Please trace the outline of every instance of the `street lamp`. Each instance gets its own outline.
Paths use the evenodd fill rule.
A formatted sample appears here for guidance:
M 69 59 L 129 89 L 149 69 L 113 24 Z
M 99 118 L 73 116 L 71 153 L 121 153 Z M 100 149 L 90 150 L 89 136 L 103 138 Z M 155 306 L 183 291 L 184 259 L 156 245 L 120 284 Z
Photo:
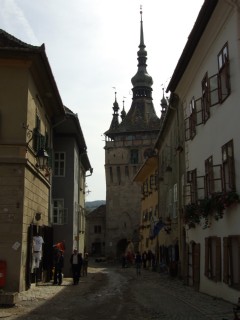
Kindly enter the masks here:
M 42 170 L 43 170 L 48 167 L 47 166 L 47 165 L 49 157 L 49 156 L 45 149 L 42 148 L 38 150 L 36 157 L 37 163 L 37 167 Z

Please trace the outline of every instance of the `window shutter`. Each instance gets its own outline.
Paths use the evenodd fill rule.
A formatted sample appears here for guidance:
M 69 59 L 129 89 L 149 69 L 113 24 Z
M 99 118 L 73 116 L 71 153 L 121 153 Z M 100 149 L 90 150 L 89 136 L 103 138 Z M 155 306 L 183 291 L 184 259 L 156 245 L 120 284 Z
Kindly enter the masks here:
M 189 244 L 186 244 L 186 255 L 185 274 L 186 281 L 187 283 L 185 284 L 189 285 L 189 253 L 190 255 L 189 248 Z
M 190 138 L 193 139 L 196 135 L 196 113 L 197 112 L 193 111 L 189 118 L 190 134 Z
M 229 239 L 226 237 L 224 237 L 223 240 L 223 282 L 227 284 L 229 284 Z
M 210 107 L 215 105 L 219 103 L 220 100 L 219 95 L 219 77 L 217 73 L 209 78 L 209 89 L 210 103 Z
M 191 134 L 190 125 L 191 127 L 190 121 L 190 117 L 186 118 L 184 122 L 185 122 L 185 141 L 189 141 L 191 138 Z
M 189 184 L 185 185 L 183 187 L 184 205 L 190 204 L 191 202 L 191 185 Z
M 194 279 L 194 286 L 196 290 L 199 290 L 200 278 L 200 244 L 198 243 L 194 245 L 194 258 L 193 256 L 194 262 Z
M 220 237 L 216 237 L 216 281 L 221 281 L 221 239 Z
M 226 60 L 226 61 L 222 69 L 219 74 L 220 88 L 220 99 L 222 103 L 227 97 L 228 97 L 231 92 L 230 82 L 229 61 L 230 60 Z
M 197 178 L 196 176 L 197 182 L 197 200 L 201 200 L 205 198 L 206 191 L 205 190 L 205 176 L 198 176 Z
M 209 238 L 205 238 L 205 266 L 204 275 L 209 278 Z
M 191 183 L 192 181 L 192 171 L 187 171 L 187 177 L 186 178 L 188 183 Z
M 200 99 L 195 100 L 196 114 L 196 125 L 199 125 L 203 123 L 203 113 L 202 98 L 198 98 Z
M 36 153 L 40 148 L 41 146 L 41 135 L 37 128 L 34 128 L 33 131 L 33 148 Z

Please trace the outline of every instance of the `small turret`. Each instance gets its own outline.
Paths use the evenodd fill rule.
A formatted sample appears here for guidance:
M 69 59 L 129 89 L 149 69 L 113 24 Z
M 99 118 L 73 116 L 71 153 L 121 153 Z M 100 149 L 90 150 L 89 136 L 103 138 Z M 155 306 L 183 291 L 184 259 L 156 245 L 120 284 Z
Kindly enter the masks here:
M 126 112 L 124 106 L 124 100 L 122 101 L 123 103 L 123 108 L 121 112 L 121 118 L 123 121 L 126 116 Z
M 119 112 L 119 107 L 116 96 L 117 92 L 115 92 L 115 100 L 113 104 L 113 108 L 114 114 L 113 112 L 113 117 L 109 130 L 113 130 L 117 128 L 119 124 L 118 115 L 119 117 L 118 110 Z
M 165 116 L 168 104 L 166 99 L 164 95 L 164 88 L 162 89 L 163 91 L 163 96 L 161 100 L 161 103 L 160 104 L 162 109 L 161 110 L 162 117 L 163 117 Z

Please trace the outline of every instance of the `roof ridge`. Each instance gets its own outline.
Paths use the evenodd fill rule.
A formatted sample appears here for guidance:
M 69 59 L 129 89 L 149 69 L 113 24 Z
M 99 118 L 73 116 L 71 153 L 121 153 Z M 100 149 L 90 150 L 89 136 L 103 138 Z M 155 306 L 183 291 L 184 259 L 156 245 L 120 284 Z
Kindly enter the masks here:
M 0 29 L 0 47 L 9 47 L 7 46 L 11 43 L 10 47 L 17 47 L 17 44 L 20 47 L 22 47 L 34 49 L 43 49 L 44 51 L 45 47 L 43 43 L 41 46 L 36 46 L 29 44 L 26 43 L 15 37 L 4 30 L 2 29 Z M 1 43 L 1 41 L 3 37 L 8 40 L 9 40 L 9 43 L 5 42 Z M 13 44 L 15 43 L 16 45 Z

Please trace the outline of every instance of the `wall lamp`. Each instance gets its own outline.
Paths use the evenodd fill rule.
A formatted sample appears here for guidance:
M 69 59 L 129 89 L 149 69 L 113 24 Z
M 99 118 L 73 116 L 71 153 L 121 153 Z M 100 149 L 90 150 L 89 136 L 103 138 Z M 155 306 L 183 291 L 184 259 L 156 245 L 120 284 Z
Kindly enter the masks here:
M 36 155 L 37 165 L 37 167 L 41 170 L 43 170 L 47 168 L 47 167 L 49 156 L 45 149 L 41 148 L 42 149 L 39 149 Z

